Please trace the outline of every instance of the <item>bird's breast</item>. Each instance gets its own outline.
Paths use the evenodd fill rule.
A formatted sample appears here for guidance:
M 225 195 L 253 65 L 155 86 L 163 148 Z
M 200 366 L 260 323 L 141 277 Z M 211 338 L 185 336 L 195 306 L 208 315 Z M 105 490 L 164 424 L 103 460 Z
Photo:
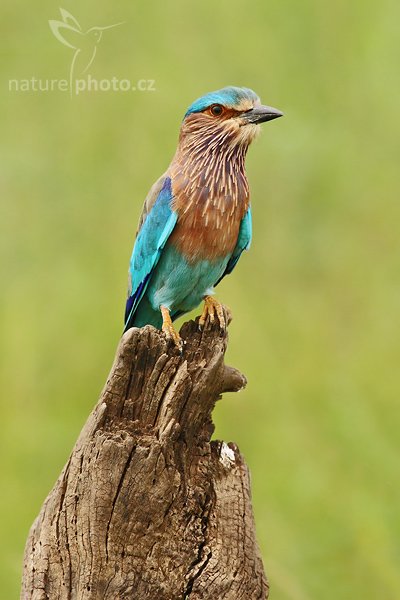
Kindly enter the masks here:
M 171 243 L 189 260 L 218 260 L 232 253 L 236 245 L 241 221 L 249 207 L 249 190 L 244 168 L 244 154 L 238 149 L 230 153 L 229 146 L 226 145 L 217 152 L 212 152 L 209 148 L 197 154 L 192 150 L 185 152 L 178 151 L 169 169 L 170 173 L 173 200 L 172 207 L 178 214 L 178 220 L 170 239 Z
M 178 214 L 177 223 L 170 237 L 170 241 L 189 261 L 204 260 L 215 261 L 232 253 L 236 245 L 241 221 L 248 207 L 248 202 L 233 201 L 222 196 L 212 197 L 206 193 L 198 194 L 186 200 L 179 196 L 174 196 L 174 208 Z

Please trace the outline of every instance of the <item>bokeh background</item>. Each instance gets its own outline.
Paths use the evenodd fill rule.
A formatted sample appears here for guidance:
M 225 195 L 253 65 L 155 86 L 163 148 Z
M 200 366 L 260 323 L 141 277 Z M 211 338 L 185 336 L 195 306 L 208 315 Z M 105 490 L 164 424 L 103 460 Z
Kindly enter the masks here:
M 215 411 L 216 437 L 237 442 L 250 465 L 257 530 L 274 600 L 398 599 L 400 595 L 399 383 L 400 225 L 399 31 L 400 7 L 394 0 L 337 0 L 333 2 L 277 0 L 247 4 L 236 0 L 154 3 L 127 2 L 94 4 L 64 1 L 63 6 L 79 20 L 83 29 L 125 21 L 124 25 L 105 32 L 90 72 L 92 77 L 155 81 L 155 92 L 89 92 L 71 98 L 67 92 L 8 92 L 8 79 L 67 79 L 73 51 L 54 39 L 47 20 L 59 18 L 59 5 L 45 0 L 38 5 L 2 0 L 1 39 L 0 243 L 2 262 L 1 287 L 0 598 L 18 598 L 23 548 L 29 527 L 59 473 L 105 381 L 121 331 L 128 263 L 141 204 L 151 184 L 163 172 L 174 152 L 180 121 L 187 106 L 199 95 L 229 84 L 253 87 L 265 102 L 284 110 L 286 117 L 263 126 L 263 136 L 251 147 L 248 158 L 254 217 L 254 243 L 233 274 L 219 286 L 219 296 L 233 311 L 228 362 L 244 371 L 250 381 L 244 393 L 225 396 Z

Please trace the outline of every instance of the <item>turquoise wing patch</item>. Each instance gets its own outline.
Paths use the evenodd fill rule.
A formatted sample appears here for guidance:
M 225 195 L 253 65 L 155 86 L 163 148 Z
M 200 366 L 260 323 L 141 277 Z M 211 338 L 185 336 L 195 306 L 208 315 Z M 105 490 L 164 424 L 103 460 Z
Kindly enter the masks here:
M 166 177 L 155 201 L 144 220 L 136 238 L 130 262 L 129 275 L 130 282 L 125 314 L 125 331 L 129 328 L 129 324 L 146 289 L 153 271 L 159 260 L 162 251 L 177 222 L 177 213 L 171 209 L 172 192 L 170 178 Z
M 237 242 L 233 252 L 227 264 L 227 266 L 223 274 L 220 278 L 215 285 L 217 285 L 226 275 L 231 273 L 235 267 L 243 251 L 249 249 L 251 243 L 252 237 L 252 223 L 251 208 L 249 207 L 241 222 L 240 226 L 239 231 Z

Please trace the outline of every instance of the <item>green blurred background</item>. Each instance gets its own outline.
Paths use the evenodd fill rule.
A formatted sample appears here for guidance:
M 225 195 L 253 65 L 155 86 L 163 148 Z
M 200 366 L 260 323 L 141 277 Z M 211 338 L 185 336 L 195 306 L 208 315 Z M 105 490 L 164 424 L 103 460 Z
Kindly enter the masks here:
M 399 141 L 400 46 L 398 2 L 362 0 L 328 2 L 279 0 L 246 4 L 237 0 L 191 4 L 178 0 L 157 4 L 122 1 L 117 4 L 90 5 L 66 1 L 62 4 L 87 28 L 124 21 L 124 25 L 104 33 L 90 72 L 93 78 L 155 79 L 155 92 L 90 92 L 71 98 L 68 93 L 8 92 L 8 79 L 67 79 L 73 53 L 52 36 L 47 20 L 60 18 L 58 5 L 46 0 L 38 4 L 2 1 L 2 95 L 0 151 L 2 291 L 1 296 L 1 425 L 0 448 L 1 496 L 0 598 L 18 598 L 22 553 L 28 529 L 58 475 L 106 379 L 121 332 L 128 263 L 141 204 L 151 184 L 166 168 L 175 148 L 180 121 L 187 106 L 200 94 L 230 84 L 254 88 L 264 102 L 284 110 L 286 117 L 263 127 L 263 136 L 251 147 L 247 163 L 253 201 L 254 242 L 234 273 L 221 284 L 217 294 L 234 311 L 227 362 L 241 369 L 250 380 L 244 393 L 225 396 L 215 411 L 216 437 L 237 441 L 250 466 L 258 537 L 270 581 L 272 600 L 394 599 L 400 598 L 399 383 L 400 224 Z

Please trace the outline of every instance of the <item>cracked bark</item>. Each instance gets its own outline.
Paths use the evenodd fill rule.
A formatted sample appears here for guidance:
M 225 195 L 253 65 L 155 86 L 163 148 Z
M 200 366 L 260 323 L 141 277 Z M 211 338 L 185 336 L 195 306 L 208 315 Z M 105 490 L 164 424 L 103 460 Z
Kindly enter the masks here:
M 247 382 L 240 372 L 223 364 L 228 335 L 210 323 L 201 334 L 195 322 L 183 325 L 181 336 L 186 342 L 182 355 L 166 341 L 162 333 L 150 326 L 129 330 L 120 341 L 113 367 L 99 401 L 85 424 L 68 461 L 33 525 L 26 544 L 21 599 L 28 600 L 150 599 L 155 600 L 262 600 L 268 597 L 268 587 L 255 537 L 248 471 L 240 452 L 234 444 L 210 440 L 213 430 L 211 411 L 222 392 L 240 390 Z

